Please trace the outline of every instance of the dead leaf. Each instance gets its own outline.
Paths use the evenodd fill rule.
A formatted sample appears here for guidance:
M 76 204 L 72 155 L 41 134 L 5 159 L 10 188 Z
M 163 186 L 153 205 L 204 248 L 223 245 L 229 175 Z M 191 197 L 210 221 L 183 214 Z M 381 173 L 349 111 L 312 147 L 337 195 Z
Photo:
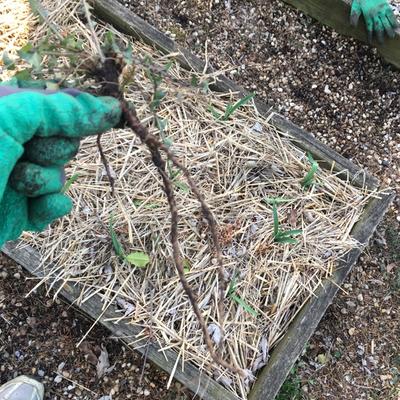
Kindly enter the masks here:
M 93 347 L 89 342 L 85 341 L 79 346 L 79 348 L 84 354 L 86 359 L 89 363 L 93 365 L 97 365 L 98 361 L 98 358 L 95 353 L 95 349 Z
M 255 378 L 255 377 L 252 371 L 248 369 L 245 369 L 244 372 L 245 373 L 244 382 L 245 387 L 250 388 L 251 383 L 254 382 Z
M 132 304 L 123 299 L 119 298 L 117 298 L 117 304 L 124 312 L 124 316 L 128 316 L 132 314 L 135 310 L 135 306 Z
M 97 377 L 100 378 L 106 374 L 107 373 L 111 372 L 115 367 L 115 366 L 110 367 L 109 356 L 106 347 L 102 345 L 101 350 L 100 356 L 98 357 L 98 361 L 96 367 L 97 373 Z
M 252 372 L 255 373 L 260 369 L 264 367 L 266 364 L 267 363 L 263 361 L 263 357 L 264 356 L 260 355 L 255 360 L 252 366 L 251 367 Z
M 211 337 L 211 338 L 213 341 L 217 346 L 221 343 L 222 337 L 222 332 L 219 326 L 213 323 L 208 326 L 207 330 Z
M 268 357 L 269 349 L 268 340 L 266 336 L 264 334 L 261 339 L 259 347 L 262 353 L 262 358 L 263 362 L 266 362 Z

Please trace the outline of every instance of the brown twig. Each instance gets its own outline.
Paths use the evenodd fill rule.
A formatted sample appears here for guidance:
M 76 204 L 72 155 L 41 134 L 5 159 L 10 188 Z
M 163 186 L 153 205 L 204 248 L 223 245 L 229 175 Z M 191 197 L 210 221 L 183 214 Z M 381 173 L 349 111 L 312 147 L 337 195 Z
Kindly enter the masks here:
M 115 189 L 115 180 L 113 176 L 112 177 L 112 172 L 109 164 L 102 147 L 101 142 L 101 134 L 97 134 L 97 145 L 100 155 L 103 164 L 110 184 L 112 197 L 113 195 L 114 197 Z

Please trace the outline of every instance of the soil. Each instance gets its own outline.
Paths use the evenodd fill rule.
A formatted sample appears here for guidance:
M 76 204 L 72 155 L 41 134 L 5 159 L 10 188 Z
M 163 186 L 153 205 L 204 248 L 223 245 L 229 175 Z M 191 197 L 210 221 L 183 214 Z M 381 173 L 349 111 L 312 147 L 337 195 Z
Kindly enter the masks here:
M 322 141 L 379 177 L 385 185 L 397 186 L 400 181 L 400 73 L 380 59 L 376 51 L 351 39 L 345 38 L 277 0 L 261 1 L 144 0 L 140 2 L 124 2 L 137 13 L 203 58 L 207 44 L 207 58 L 214 67 L 227 69 L 230 77 L 238 83 L 255 92 L 294 122 L 313 133 Z M 400 400 L 400 255 L 400 197 L 398 196 L 370 246 L 359 261 L 307 347 L 293 374 L 287 382 L 280 399 L 346 400 L 373 399 Z M 107 332 L 98 327 L 91 332 L 88 342 L 92 347 L 104 343 L 109 353 L 111 366 L 116 363 L 115 370 L 97 380 L 95 366 L 90 363 L 89 356 L 75 346 L 89 325 L 88 321 L 61 300 L 51 301 L 41 289 L 25 300 L 26 295 L 34 282 L 25 282 L 25 273 L 10 261 L 0 256 L 0 383 L 20 373 L 29 373 L 47 382 L 47 399 L 97 399 L 117 389 L 112 399 L 175 399 L 192 397 L 175 382 L 169 392 L 166 387 L 167 376 L 152 367 L 110 338 Z M 146 372 L 140 384 L 138 379 L 144 363 Z M 56 374 L 61 362 L 66 363 L 61 372 Z M 58 374 L 64 376 L 58 384 L 54 380 Z
M 47 295 L 44 287 L 37 290 L 28 297 L 25 296 L 35 287 L 36 282 L 28 277 L 26 271 L 0 253 L 0 384 L 22 374 L 31 376 L 43 382 L 46 388 L 45 399 L 50 400 L 78 399 L 82 400 L 169 399 L 178 399 L 185 395 L 185 391 L 178 382 L 173 382 L 170 390 L 166 389 L 169 376 L 152 366 L 143 358 L 111 337 L 109 332 L 100 326 L 94 328 L 79 348 L 77 344 L 91 326 L 91 322 L 74 308 L 60 299 L 54 300 Z M 98 378 L 97 369 L 101 350 L 108 356 L 111 371 Z

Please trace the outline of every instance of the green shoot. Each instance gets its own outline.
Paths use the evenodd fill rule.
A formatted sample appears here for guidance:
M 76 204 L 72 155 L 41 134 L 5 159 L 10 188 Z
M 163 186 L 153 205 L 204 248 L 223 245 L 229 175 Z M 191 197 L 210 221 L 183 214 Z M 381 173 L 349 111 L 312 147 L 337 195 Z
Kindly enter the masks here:
M 173 182 L 176 187 L 181 191 L 184 193 L 189 193 L 190 191 L 190 190 L 189 186 L 185 183 L 179 180 L 174 180 Z
M 66 193 L 69 190 L 73 183 L 74 183 L 79 179 L 80 175 L 81 174 L 77 173 L 73 175 L 65 182 L 65 183 L 61 191 L 62 193 Z
M 189 273 L 191 269 L 191 265 L 190 261 L 186 258 L 184 259 L 183 260 L 183 265 L 185 274 Z
M 276 203 L 273 203 L 273 234 L 274 240 L 277 244 L 278 243 L 297 244 L 299 242 L 297 240 L 292 237 L 292 236 L 296 236 L 302 234 L 302 230 L 295 230 L 281 231 L 279 225 L 279 221 L 277 208 Z
M 237 103 L 227 105 L 225 112 L 223 115 L 217 111 L 216 111 L 214 107 L 210 105 L 208 109 L 217 120 L 227 121 L 234 113 L 235 111 L 250 101 L 255 95 L 255 93 L 251 93 L 236 102 Z
M 118 257 L 123 261 L 125 260 L 126 256 L 121 243 L 120 242 L 115 231 L 114 226 L 114 220 L 113 216 L 110 217 L 109 226 L 109 231 L 113 246 L 115 252 Z
M 152 100 L 150 104 L 150 110 L 153 112 L 155 112 L 159 107 L 166 94 L 164 91 L 158 89 L 154 92 Z
M 196 75 L 192 74 L 191 77 L 191 86 L 196 87 L 199 85 L 199 80 Z
M 228 295 L 231 299 L 237 303 L 247 312 L 255 317 L 259 316 L 258 315 L 257 311 L 255 310 L 248 304 L 238 295 L 236 293 L 236 277 L 235 277 L 231 280 L 230 285 L 228 291 Z
M 171 179 L 173 184 L 180 190 L 184 193 L 189 193 L 190 191 L 190 189 L 188 185 L 184 182 L 178 179 L 182 172 L 180 171 L 173 171 L 172 168 L 169 168 L 170 179 Z M 170 167 L 170 164 L 168 164 L 168 167 Z
M 302 179 L 301 184 L 303 188 L 307 188 L 313 185 L 314 183 L 315 178 L 315 174 L 317 171 L 319 167 L 318 163 L 315 161 L 310 153 L 308 153 L 307 157 L 310 163 L 311 163 L 311 167 L 304 178 Z
M 143 268 L 147 266 L 150 261 L 150 257 L 146 253 L 142 252 L 133 252 L 127 255 L 126 255 L 122 245 L 119 240 L 115 231 L 114 226 L 114 219 L 111 215 L 109 225 L 109 232 L 113 246 L 115 252 L 121 261 L 126 262 L 138 268 Z
M 228 120 L 236 110 L 250 101 L 255 95 L 255 93 L 250 93 L 232 105 L 230 104 L 229 103 L 224 114 L 223 119 L 224 121 Z
M 159 204 L 155 203 L 145 203 L 143 207 L 147 209 L 154 209 L 159 208 Z M 141 206 L 146 201 L 138 199 L 134 199 L 133 202 L 133 204 L 137 207 Z

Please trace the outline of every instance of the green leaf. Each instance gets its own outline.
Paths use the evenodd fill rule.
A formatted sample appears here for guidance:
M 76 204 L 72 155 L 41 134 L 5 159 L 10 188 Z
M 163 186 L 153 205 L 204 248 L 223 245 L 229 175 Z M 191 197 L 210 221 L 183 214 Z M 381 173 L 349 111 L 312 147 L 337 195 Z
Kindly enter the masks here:
M 32 44 L 29 43 L 26 45 L 18 51 L 18 56 L 19 54 L 20 58 L 26 61 L 32 66 L 35 71 L 40 71 L 41 67 L 41 62 L 42 60 L 40 54 L 36 51 L 32 45 Z
M 116 42 L 114 33 L 110 31 L 106 32 L 104 41 L 106 49 L 108 50 L 112 50 L 114 52 L 118 54 L 121 54 L 121 51 L 119 47 Z
M 265 203 L 270 205 L 284 203 L 292 201 L 292 199 L 290 199 L 279 197 L 274 198 L 272 197 L 266 197 L 268 198 L 264 198 L 261 200 L 265 202 Z
M 274 227 L 273 234 L 275 238 L 278 234 L 279 230 L 279 224 L 278 213 L 276 205 L 276 203 L 274 203 L 273 206 L 273 219 Z
M 167 126 L 167 120 L 156 116 L 156 126 L 162 134 Z
M 62 193 L 66 193 L 69 190 L 73 183 L 74 183 L 79 179 L 80 175 L 81 174 L 77 173 L 73 175 L 65 182 L 65 183 L 61 191 Z
M 27 43 L 26 45 L 21 48 L 18 52 L 18 53 L 21 52 L 25 53 L 28 52 L 32 51 L 34 48 L 32 44 L 31 43 Z
M 231 299 L 238 303 L 245 311 L 249 313 L 255 317 L 259 316 L 258 315 L 257 311 L 255 310 L 249 305 L 239 296 L 235 294 L 230 295 Z
M 196 87 L 199 85 L 199 80 L 197 76 L 193 74 L 192 73 L 191 80 L 191 86 Z
M 123 53 L 124 62 L 125 60 L 126 64 L 131 65 L 133 62 L 133 49 L 131 45 L 131 43 L 129 43 L 127 47 L 123 52 L 122 55 Z
M 297 240 L 289 237 L 277 235 L 274 240 L 278 243 L 297 244 L 298 242 Z
M 15 69 L 15 62 L 11 59 L 6 51 L 3 51 L 2 55 L 2 59 L 3 63 L 7 69 L 7 70 L 11 70 Z
M 162 101 L 166 95 L 166 93 L 165 92 L 161 90 L 157 90 L 154 94 L 153 97 L 150 107 L 151 111 L 153 112 L 158 109 Z
M 159 204 L 155 203 L 146 203 L 144 206 L 144 208 L 149 209 L 154 209 L 159 207 Z M 144 200 L 134 199 L 133 202 L 134 205 L 138 207 L 142 205 L 142 204 L 146 202 Z
M 183 264 L 184 272 L 186 273 L 190 272 L 191 268 L 191 264 L 189 260 L 186 258 L 184 259 L 183 260 Z
M 174 63 L 174 61 L 172 60 L 169 62 L 168 62 L 164 68 L 164 71 L 167 72 L 170 70 Z
M 30 69 L 26 69 L 22 70 L 17 73 L 13 76 L 19 80 L 24 81 L 31 80 L 32 78 L 32 70 Z
M 149 264 L 150 260 L 149 256 L 145 253 L 141 252 L 132 252 L 125 257 L 126 261 L 135 266 L 139 268 L 143 268 L 147 266 Z
M 244 105 L 252 99 L 255 95 L 255 93 L 251 93 L 239 100 L 234 104 L 232 105 L 228 105 L 225 113 L 223 117 L 223 121 L 224 119 L 225 121 L 230 118 L 231 115 L 239 108 Z
M 125 260 L 125 254 L 122 246 L 118 239 L 118 238 L 113 226 L 114 222 L 112 215 L 110 218 L 109 227 L 109 234 L 110 234 L 114 250 L 118 257 L 123 261 Z
M 76 51 L 80 51 L 83 50 L 83 42 L 77 39 L 71 35 L 69 35 L 63 39 L 61 43 L 62 47 L 68 50 Z
M 190 190 L 189 186 L 185 183 L 179 180 L 176 180 L 173 182 L 176 187 L 180 190 L 185 193 L 189 193 L 190 191 Z
M 230 296 L 230 295 L 235 293 L 236 289 L 236 274 L 232 279 L 229 286 L 228 291 L 228 296 Z
M 173 144 L 173 142 L 171 138 L 166 137 L 163 142 L 166 147 L 170 148 Z
M 311 164 L 311 168 L 301 182 L 302 188 L 306 188 L 310 186 L 314 183 L 314 177 L 319 167 L 318 163 L 314 160 L 311 154 L 312 153 L 308 153 L 307 157 L 309 161 Z
M 214 117 L 215 118 L 218 120 L 222 118 L 222 114 L 220 114 L 220 113 L 216 111 L 214 107 L 210 105 L 208 108 L 208 109 L 212 114 Z

